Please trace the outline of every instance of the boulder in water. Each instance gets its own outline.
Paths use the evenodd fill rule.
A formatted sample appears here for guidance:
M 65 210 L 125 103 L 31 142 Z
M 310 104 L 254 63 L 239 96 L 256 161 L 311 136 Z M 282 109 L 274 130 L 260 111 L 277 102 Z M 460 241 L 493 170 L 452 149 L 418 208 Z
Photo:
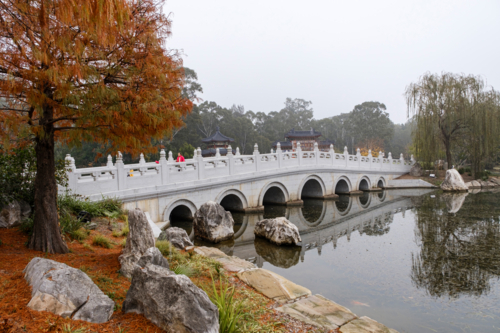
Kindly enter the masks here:
M 298 228 L 284 217 L 278 217 L 271 219 L 265 219 L 260 221 L 256 223 L 254 230 L 254 234 L 257 236 L 262 237 L 267 239 L 273 243 L 279 245 L 297 245 L 301 240 Z
M 410 175 L 414 177 L 421 177 L 423 174 L 423 169 L 421 165 L 417 162 L 411 167 L 410 171 Z
M 161 232 L 157 240 L 167 240 L 175 247 L 180 249 L 184 249 L 189 246 L 194 246 L 190 239 L 186 231 L 183 229 L 176 227 L 171 227 Z
M 221 205 L 213 201 L 209 201 L 204 204 L 196 211 L 193 222 L 195 237 L 197 237 L 216 243 L 232 238 L 234 235 L 234 221 L 230 212 L 225 211 Z

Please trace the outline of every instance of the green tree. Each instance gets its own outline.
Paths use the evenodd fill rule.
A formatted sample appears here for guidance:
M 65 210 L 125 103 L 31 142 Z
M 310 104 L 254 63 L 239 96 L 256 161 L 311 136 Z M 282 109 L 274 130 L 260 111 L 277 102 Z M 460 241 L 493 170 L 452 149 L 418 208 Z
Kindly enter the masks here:
M 475 151 L 470 156 L 475 169 L 474 176 L 479 167 L 490 154 L 498 144 L 499 115 L 498 110 L 498 93 L 492 89 L 486 91 L 484 80 L 478 76 L 448 73 L 436 74 L 425 73 L 417 83 L 413 83 L 408 86 L 405 93 L 408 109 L 408 114 L 415 122 L 413 137 L 414 144 L 418 158 L 426 162 L 431 162 L 438 158 L 441 150 L 445 151 L 448 167 L 452 168 L 453 163 L 452 153 L 455 143 L 460 140 L 468 145 Z

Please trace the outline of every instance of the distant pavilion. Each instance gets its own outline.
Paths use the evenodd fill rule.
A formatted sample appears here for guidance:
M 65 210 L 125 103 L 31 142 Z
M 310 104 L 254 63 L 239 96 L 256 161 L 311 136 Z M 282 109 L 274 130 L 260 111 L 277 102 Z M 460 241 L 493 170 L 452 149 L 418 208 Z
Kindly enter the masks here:
M 202 142 L 206 144 L 207 148 L 202 151 L 202 157 L 211 157 L 216 155 L 216 149 L 219 148 L 219 152 L 221 156 L 225 156 L 227 153 L 227 149 L 230 143 L 235 141 L 234 139 L 226 136 L 221 133 L 218 126 L 215 133 L 209 137 L 202 139 Z
M 318 149 L 321 151 L 327 151 L 330 149 L 330 145 L 335 143 L 329 140 L 322 141 L 318 141 L 318 138 L 322 135 L 321 132 L 316 131 L 312 129 L 304 131 L 303 130 L 297 131 L 293 129 L 286 133 L 285 136 L 286 141 L 279 142 L 281 147 L 282 151 L 296 151 L 297 147 L 297 143 L 300 143 L 301 151 L 314 151 L 314 145 L 317 141 L 318 145 Z M 278 141 L 275 141 L 272 146 L 274 150 L 276 150 Z

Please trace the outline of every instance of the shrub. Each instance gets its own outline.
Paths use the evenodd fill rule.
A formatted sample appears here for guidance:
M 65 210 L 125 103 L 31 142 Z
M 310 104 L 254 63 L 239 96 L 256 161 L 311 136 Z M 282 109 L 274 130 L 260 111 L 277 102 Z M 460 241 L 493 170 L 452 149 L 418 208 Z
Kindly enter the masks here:
M 108 248 L 108 249 L 113 247 L 111 241 L 107 238 L 104 236 L 100 234 L 97 234 L 92 240 L 92 244 L 96 246 L 100 246 L 104 248 Z
M 65 194 L 58 197 L 58 206 L 60 210 L 64 209 L 77 214 L 81 211 L 85 211 L 89 213 L 92 217 L 105 216 L 108 214 L 118 217 L 123 212 L 121 208 L 122 203 L 119 199 L 104 197 L 99 201 L 90 201 L 86 198 L 77 195 Z
M 460 167 L 458 170 L 459 174 L 464 174 L 465 170 L 464 168 Z
M 73 216 L 67 211 L 65 210 L 61 210 L 60 213 L 59 219 L 61 231 L 61 233 L 70 235 L 77 231 L 77 230 L 81 228 L 81 223 Z
M 195 273 L 195 270 L 191 267 L 187 265 L 177 265 L 173 270 L 173 272 L 177 275 L 184 275 L 188 277 L 192 277 Z
M 25 218 L 19 226 L 19 230 L 28 235 L 31 236 L 31 235 L 33 231 L 34 223 L 34 219 L 32 218 Z
M 219 276 L 219 291 L 217 291 L 216 284 L 212 276 L 212 290 L 210 291 L 205 290 L 209 296 L 211 301 L 218 307 L 219 313 L 219 326 L 220 324 L 219 332 L 224 333 L 240 332 L 240 321 L 244 315 L 244 302 L 235 300 L 234 296 L 235 292 L 234 286 L 230 286 L 228 282 L 223 282 L 221 276 Z
M 76 230 L 69 234 L 72 239 L 80 241 L 87 239 L 90 234 L 90 231 L 83 228 L 79 228 L 81 229 Z
M 156 246 L 162 254 L 163 256 L 167 256 L 171 254 L 175 249 L 168 240 L 157 240 L 155 246 L 156 244 Z

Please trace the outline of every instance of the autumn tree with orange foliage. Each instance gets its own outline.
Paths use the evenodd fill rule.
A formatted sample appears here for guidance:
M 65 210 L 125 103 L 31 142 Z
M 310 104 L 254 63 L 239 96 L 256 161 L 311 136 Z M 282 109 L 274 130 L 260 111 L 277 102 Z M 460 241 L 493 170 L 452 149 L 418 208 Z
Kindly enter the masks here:
M 111 142 L 116 150 L 137 153 L 150 145 L 151 139 L 165 136 L 174 128 L 182 125 L 182 117 L 192 109 L 192 103 L 181 94 L 185 79 L 179 54 L 165 49 L 166 38 L 170 35 L 171 22 L 161 11 L 163 3 L 150 0 L 33 0 L 0 0 L 0 96 L 5 100 L 0 105 L 0 127 L 4 145 L 19 145 L 34 142 L 37 160 L 35 187 L 34 229 L 28 248 L 51 253 L 66 253 L 68 249 L 60 234 L 57 209 L 57 189 L 55 177 L 54 141 L 69 143 L 84 141 Z

